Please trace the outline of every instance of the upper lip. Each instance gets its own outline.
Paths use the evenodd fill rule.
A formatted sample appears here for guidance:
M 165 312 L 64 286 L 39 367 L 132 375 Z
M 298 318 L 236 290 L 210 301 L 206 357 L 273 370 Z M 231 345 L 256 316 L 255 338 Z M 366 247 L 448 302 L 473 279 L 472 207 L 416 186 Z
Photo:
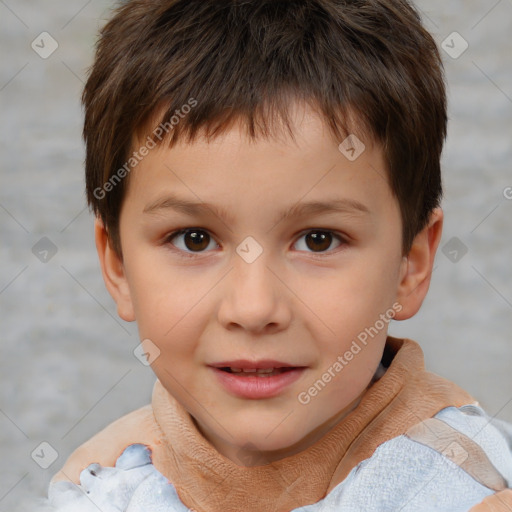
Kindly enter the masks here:
M 232 368 L 249 369 L 260 369 L 292 367 L 304 367 L 300 365 L 295 365 L 288 363 L 280 361 L 272 360 L 267 359 L 267 360 L 250 361 L 248 360 L 240 360 L 224 361 L 208 365 L 210 366 L 218 368 L 228 367 Z

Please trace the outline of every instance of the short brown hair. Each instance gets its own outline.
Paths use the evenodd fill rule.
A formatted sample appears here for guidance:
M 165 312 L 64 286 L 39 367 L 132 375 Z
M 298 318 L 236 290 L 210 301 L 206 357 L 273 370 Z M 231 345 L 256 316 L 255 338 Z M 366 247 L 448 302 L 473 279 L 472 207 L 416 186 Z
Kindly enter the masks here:
M 274 121 L 280 119 L 290 130 L 289 109 L 293 99 L 306 101 L 322 115 L 332 134 L 341 142 L 356 126 L 348 121 L 352 118 L 367 136 L 382 144 L 390 186 L 399 203 L 403 226 L 403 252 L 408 253 L 415 235 L 427 224 L 432 210 L 439 205 L 442 192 L 440 158 L 446 134 L 447 115 L 443 67 L 435 41 L 422 25 L 417 10 L 404 0 L 133 0 L 123 3 L 101 31 L 94 64 L 83 93 L 85 119 L 83 135 L 86 142 L 86 186 L 89 205 L 103 221 L 116 251 L 120 254 L 119 215 L 126 187 L 126 176 L 135 162 L 129 164 L 134 138 L 164 106 L 163 124 L 192 99 L 197 103 L 164 138 L 171 146 L 184 134 L 190 142 L 201 128 L 208 138 L 222 133 L 237 121 L 242 121 L 251 137 L 267 136 Z

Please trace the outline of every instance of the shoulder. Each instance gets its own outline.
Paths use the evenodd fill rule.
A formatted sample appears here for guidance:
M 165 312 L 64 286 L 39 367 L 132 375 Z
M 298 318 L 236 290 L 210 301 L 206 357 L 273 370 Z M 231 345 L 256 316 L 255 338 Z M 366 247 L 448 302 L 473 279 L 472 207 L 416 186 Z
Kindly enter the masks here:
M 496 418 L 489 416 L 479 405 L 468 405 L 458 408 L 449 406 L 441 411 L 434 417 L 471 440 L 472 444 L 476 447 L 480 455 L 477 459 L 484 459 L 486 465 L 495 467 L 501 473 L 508 483 L 508 485 L 512 485 L 512 425 Z M 476 450 L 468 450 L 468 456 L 476 459 Z
M 483 501 L 487 507 L 474 510 L 495 510 L 489 506 L 497 500 L 511 499 L 507 489 L 512 483 L 512 426 L 503 422 L 495 422 L 476 404 L 459 407 L 447 407 L 438 412 L 435 416 L 422 421 L 410 428 L 406 432 L 379 445 L 372 456 L 355 466 L 346 479 L 335 487 L 325 499 L 333 509 L 341 512 L 355 510 L 401 510 L 405 512 L 429 512 L 433 510 L 456 512 L 466 512 Z M 496 493 L 496 498 L 490 498 Z
M 79 484 L 81 471 L 92 463 L 97 463 L 103 466 L 113 466 L 128 445 L 136 443 L 143 444 L 153 449 L 159 442 L 159 430 L 155 421 L 151 405 L 147 405 L 128 414 L 113 422 L 80 446 L 71 454 L 60 471 L 53 476 L 52 483 L 59 481 L 70 481 Z

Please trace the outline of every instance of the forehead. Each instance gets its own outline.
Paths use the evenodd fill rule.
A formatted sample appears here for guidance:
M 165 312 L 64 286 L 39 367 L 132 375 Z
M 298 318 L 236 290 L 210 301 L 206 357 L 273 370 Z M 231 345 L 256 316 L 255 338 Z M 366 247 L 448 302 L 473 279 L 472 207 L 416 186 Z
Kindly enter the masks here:
M 202 114 L 198 118 L 193 109 L 201 103 L 191 97 L 188 102 L 169 116 L 167 103 L 161 102 L 148 118 L 137 126 L 132 137 L 132 150 L 144 145 L 148 137 L 154 138 L 159 145 L 170 147 L 187 142 L 212 142 L 228 133 L 244 134 L 244 143 L 258 142 L 262 140 L 273 141 L 287 144 L 300 136 L 305 122 L 310 127 L 314 124 L 317 130 L 322 130 L 324 135 L 339 143 L 351 134 L 356 134 L 368 144 L 374 144 L 374 135 L 372 130 L 349 106 L 342 109 L 345 113 L 342 118 L 339 111 L 335 123 L 326 118 L 317 102 L 312 99 L 297 99 L 291 94 L 277 104 L 267 105 L 264 100 L 249 112 L 219 112 L 208 117 Z
M 293 133 L 289 134 L 286 130 L 278 130 L 269 137 L 250 137 L 240 123 L 211 139 L 200 133 L 191 143 L 184 139 L 169 147 L 164 143 L 152 150 L 131 174 L 127 200 L 137 199 L 139 212 L 149 214 L 174 210 L 188 215 L 213 214 L 229 223 L 236 222 L 233 211 L 254 215 L 256 210 L 260 217 L 272 213 L 272 222 L 289 217 L 331 211 L 359 214 L 371 212 L 381 202 L 393 199 L 389 186 L 382 148 L 360 132 L 342 140 L 335 138 L 322 118 L 312 109 L 298 105 L 291 113 Z

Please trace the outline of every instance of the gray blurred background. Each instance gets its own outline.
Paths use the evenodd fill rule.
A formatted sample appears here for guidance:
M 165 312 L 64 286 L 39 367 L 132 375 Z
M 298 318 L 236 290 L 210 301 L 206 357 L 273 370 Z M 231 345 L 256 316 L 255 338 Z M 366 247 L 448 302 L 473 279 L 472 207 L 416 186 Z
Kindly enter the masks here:
M 130 411 L 149 402 L 154 376 L 132 354 L 139 342 L 135 326 L 120 320 L 102 282 L 93 241 L 92 217 L 85 207 L 83 175 L 82 115 L 79 100 L 98 30 L 109 16 L 113 3 L 105 0 L 0 0 L 1 65 L 0 70 L 0 262 L 1 353 L 0 363 L 0 507 L 1 511 L 29 510 L 31 499 L 44 496 L 50 478 L 62 465 L 71 451 L 107 424 Z M 444 155 L 445 229 L 429 295 L 420 313 L 413 320 L 392 324 L 391 334 L 420 340 L 430 369 L 456 382 L 474 395 L 490 414 L 512 422 L 512 198 L 512 135 L 512 0 L 418 0 L 426 25 L 444 49 L 450 104 L 449 137 Z

